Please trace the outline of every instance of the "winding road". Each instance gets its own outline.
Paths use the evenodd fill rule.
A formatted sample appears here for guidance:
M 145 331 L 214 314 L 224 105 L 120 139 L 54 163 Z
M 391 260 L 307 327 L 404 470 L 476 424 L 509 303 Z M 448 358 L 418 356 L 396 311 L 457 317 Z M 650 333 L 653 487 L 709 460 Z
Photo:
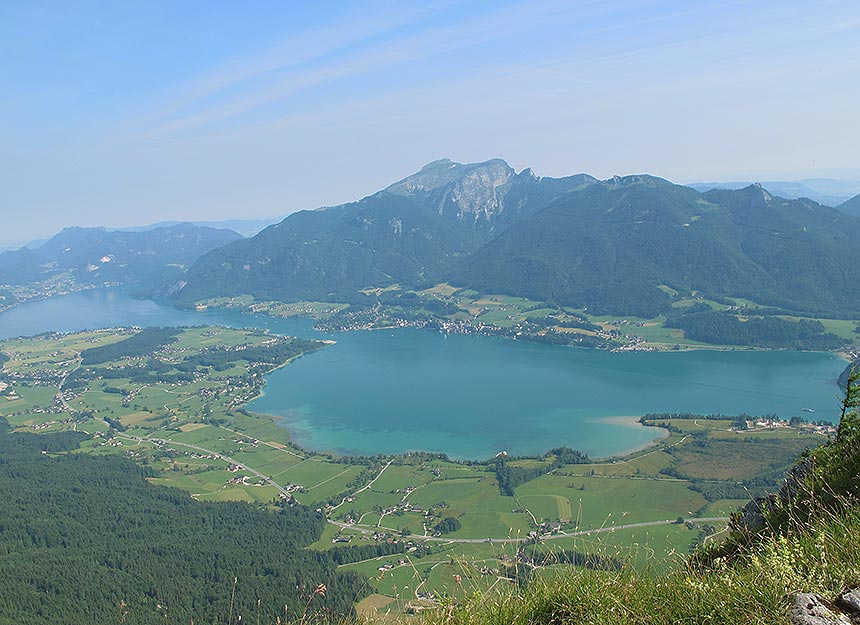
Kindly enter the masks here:
M 287 490 L 268 476 L 246 465 L 220 453 L 199 446 L 177 442 L 172 440 L 147 437 L 138 437 L 117 432 L 116 437 L 132 441 L 184 447 L 208 454 L 228 463 L 235 465 L 265 481 L 286 497 L 292 496 Z M 677 524 L 677 519 L 672 519 L 615 525 L 569 532 L 561 532 L 541 536 L 542 541 L 579 537 L 610 532 L 617 530 Z M 458 538 L 426 536 L 415 536 L 413 539 L 451 544 L 461 543 L 466 544 L 478 544 L 482 543 L 505 544 L 525 542 L 529 538 Z M 352 530 L 367 535 L 372 535 L 380 530 L 397 531 L 390 528 L 360 526 L 330 519 L 326 519 L 328 523 L 340 528 Z M 683 522 L 702 523 L 727 521 L 729 517 L 685 517 Z M 371 481 L 347 497 L 353 497 L 370 488 L 393 462 L 389 461 Z M 333 510 L 343 505 L 347 498 L 344 498 Z

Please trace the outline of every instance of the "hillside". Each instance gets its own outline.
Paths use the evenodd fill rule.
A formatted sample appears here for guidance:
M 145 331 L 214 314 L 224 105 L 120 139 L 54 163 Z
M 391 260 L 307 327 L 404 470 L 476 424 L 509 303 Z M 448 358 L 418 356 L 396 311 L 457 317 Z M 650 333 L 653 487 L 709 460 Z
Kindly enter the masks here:
M 454 263 L 480 248 L 482 244 L 520 218 L 532 214 L 556 196 L 594 180 L 587 176 L 552 179 L 537 178 L 528 170 L 518 174 L 503 161 L 494 160 L 483 163 L 464 165 L 445 160 L 431 163 L 418 172 L 360 201 L 328 208 L 295 213 L 252 238 L 228 245 L 203 256 L 188 272 L 178 301 L 182 306 L 212 296 L 248 294 L 264 300 L 326 299 L 349 302 L 360 289 L 398 285 L 430 284 L 440 280 Z
M 772 194 L 789 199 L 807 198 L 826 206 L 837 207 L 857 192 L 858 184 L 852 181 L 819 178 L 794 181 L 762 181 L 758 183 Z M 691 183 L 687 185 L 701 192 L 705 192 L 714 189 L 738 190 L 757 183 L 751 181 L 733 181 L 729 182 L 705 182 Z
M 851 198 L 838 206 L 839 210 L 851 215 L 860 216 L 860 194 Z
M 860 492 L 857 479 L 860 474 L 860 391 L 857 374 L 850 381 L 838 434 L 797 462 L 776 494 L 750 502 L 733 517 L 728 534 L 721 540 L 700 547 L 690 558 L 679 557 L 675 570 L 665 575 L 637 571 L 629 565 L 607 566 L 599 559 L 592 560 L 590 570 L 562 568 L 533 572 L 525 570 L 524 589 L 499 588 L 496 593 L 469 594 L 464 591 L 453 597 L 447 609 L 430 613 L 421 621 L 429 625 L 445 624 L 462 625 L 548 625 L 670 623 L 707 623 L 775 625 L 850 625 L 860 619 L 860 580 L 857 576 L 857 564 L 860 560 L 860 544 L 855 538 L 860 530 Z
M 738 191 L 714 190 L 704 194 L 649 176 L 630 176 L 590 185 L 559 199 L 535 215 L 510 228 L 452 271 L 452 284 L 586 308 L 599 313 L 632 314 L 651 318 L 667 308 L 670 298 L 659 285 L 682 291 L 698 291 L 710 296 L 736 296 L 787 309 L 821 313 L 857 311 L 860 292 L 853 278 L 852 242 L 860 233 L 860 221 L 808 200 L 783 200 L 754 185 Z
M 200 503 L 180 490 L 147 484 L 152 472 L 124 458 L 62 453 L 76 448 L 89 435 L 71 432 L 40 435 L 7 433 L 5 421 L 0 420 L 0 493 L 5 504 L 0 509 L 0 607 L 0 623 L 31 625 L 53 622 L 80 625 L 96 623 L 223 623 L 228 615 L 258 616 L 271 624 L 287 610 L 293 619 L 302 613 L 308 598 L 318 584 L 326 584 L 326 596 L 315 596 L 311 612 L 322 608 L 349 615 L 354 601 L 366 592 L 363 578 L 352 573 L 337 573 L 334 560 L 303 549 L 323 532 L 324 519 L 305 506 L 283 506 L 273 512 L 243 503 Z
M 229 230 L 195 226 L 191 224 L 179 224 L 171 226 L 155 228 L 141 232 L 113 231 L 102 228 L 66 228 L 39 247 L 32 249 L 25 248 L 0 254 L 0 284 L 19 286 L 49 279 L 66 274 L 82 285 L 96 285 L 108 282 L 135 283 L 149 279 L 152 275 L 170 268 L 183 268 L 189 266 L 203 253 L 241 238 L 237 233 Z
M 716 189 L 704 193 L 651 176 L 629 176 L 600 181 L 584 174 L 563 178 L 540 178 L 527 169 L 518 174 L 501 159 L 467 165 L 441 160 L 359 202 L 294 214 L 250 239 L 238 241 L 202 256 L 188 271 L 177 301 L 182 307 L 212 297 L 248 294 L 259 300 L 356 302 L 359 290 L 397 285 L 404 289 L 429 286 L 442 281 L 488 293 L 511 295 L 588 309 L 597 313 L 654 316 L 669 309 L 670 299 L 665 286 L 683 293 L 695 291 L 708 297 L 739 297 L 791 311 L 819 315 L 852 316 L 860 311 L 860 288 L 854 279 L 852 246 L 860 233 L 860 220 L 807 199 L 785 200 L 754 184 L 740 190 Z

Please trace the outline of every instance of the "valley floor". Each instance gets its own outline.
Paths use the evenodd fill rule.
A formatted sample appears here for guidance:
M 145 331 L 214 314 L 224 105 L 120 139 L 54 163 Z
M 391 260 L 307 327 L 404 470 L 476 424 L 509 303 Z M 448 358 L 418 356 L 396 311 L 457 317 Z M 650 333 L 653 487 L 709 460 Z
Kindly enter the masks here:
M 342 546 L 389 543 L 403 546 L 399 553 L 342 565 L 369 576 L 382 610 L 402 610 L 435 604 L 440 597 L 509 584 L 521 566 L 545 567 L 558 560 L 576 562 L 596 557 L 640 570 L 664 570 L 695 546 L 722 532 L 729 514 L 755 493 L 773 485 L 800 452 L 825 440 L 827 429 L 801 423 L 678 415 L 651 415 L 644 423 L 667 429 L 670 435 L 656 446 L 623 457 L 600 460 L 579 457 L 562 448 L 534 458 L 500 458 L 482 463 L 454 462 L 441 455 L 419 453 L 387 457 L 350 458 L 310 452 L 292 445 L 288 432 L 265 416 L 248 413 L 240 408 L 262 388 L 262 372 L 282 365 L 295 354 L 264 366 L 242 357 L 274 343 L 265 332 L 208 327 L 181 330 L 173 341 L 142 355 L 126 356 L 120 351 L 94 368 L 73 389 L 69 383 L 88 369 L 81 356 L 89 349 L 117 345 L 135 333 L 129 330 L 98 331 L 6 341 L 0 347 L 7 358 L 0 398 L 0 415 L 19 431 L 44 432 L 71 430 L 91 434 L 80 453 L 122 454 L 156 471 L 151 482 L 185 489 L 200 501 L 244 501 L 265 504 L 294 499 L 326 514 L 328 526 L 313 548 L 327 551 Z M 150 369 L 157 360 L 161 378 L 134 379 L 133 368 L 142 364 Z M 191 376 L 178 375 L 183 362 L 199 363 Z

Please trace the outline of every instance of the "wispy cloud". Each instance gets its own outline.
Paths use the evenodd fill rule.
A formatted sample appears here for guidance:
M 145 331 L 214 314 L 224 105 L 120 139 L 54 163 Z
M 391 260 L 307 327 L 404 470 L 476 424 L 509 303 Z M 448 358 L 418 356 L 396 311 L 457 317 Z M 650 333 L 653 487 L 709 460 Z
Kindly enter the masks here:
M 341 79 L 383 73 L 390 69 L 512 37 L 522 37 L 551 25 L 555 27 L 595 18 L 607 13 L 606 4 L 599 1 L 572 3 L 553 0 L 519 3 L 492 9 L 470 21 L 426 27 L 420 20 L 427 15 L 426 11 L 412 11 L 381 21 L 377 18 L 358 22 L 348 20 L 324 31 L 305 34 L 280 44 L 263 55 L 224 67 L 178 86 L 169 104 L 156 107 L 138 125 L 149 136 L 163 135 L 227 120 L 232 120 L 316 86 L 332 84 Z M 615 11 L 641 4 L 636 1 L 615 5 Z
M 221 105 L 218 99 L 236 99 L 235 91 L 241 99 L 246 93 L 264 89 L 276 76 L 295 71 L 301 67 L 310 66 L 315 62 L 413 23 L 426 13 L 418 7 L 379 15 L 375 13 L 343 16 L 325 27 L 298 32 L 272 45 L 265 51 L 222 64 L 172 87 L 145 110 L 130 120 L 130 127 L 151 130 L 208 111 L 213 120 L 221 117 L 211 111 Z M 233 104 L 233 108 L 244 110 L 251 104 L 248 100 L 244 106 Z M 266 96 L 262 95 L 259 101 L 266 102 Z
M 14 37 L 1 38 L 0 82 L 7 67 L 16 70 L 7 91 L 25 96 L 33 111 L 10 98 L 0 102 L 0 188 L 21 222 L 52 212 L 53 224 L 106 222 L 118 205 L 151 221 L 163 218 L 214 218 L 243 211 L 261 216 L 354 199 L 442 155 L 466 161 L 500 156 L 549 176 L 584 171 L 602 176 L 646 170 L 674 179 L 775 176 L 794 171 L 804 175 L 849 170 L 857 176 L 856 151 L 860 130 L 855 118 L 860 86 L 850 79 L 860 73 L 860 9 L 855 0 L 686 1 L 682 0 L 439 0 L 435 3 L 376 0 L 327 17 L 313 7 L 304 24 L 274 8 L 284 26 L 265 28 L 256 14 L 234 27 L 224 15 L 134 7 L 131 15 L 148 18 L 141 26 L 124 10 L 113 13 L 62 11 L 0 7 L 0 36 L 7 18 Z M 52 49 L 36 62 L 22 52 L 50 41 L 55 28 L 67 34 L 62 53 Z M 139 48 L 146 41 L 167 43 L 156 60 Z M 98 62 L 113 50 L 118 58 Z M 54 103 L 46 92 L 65 98 Z M 28 41 L 29 28 L 40 41 Z

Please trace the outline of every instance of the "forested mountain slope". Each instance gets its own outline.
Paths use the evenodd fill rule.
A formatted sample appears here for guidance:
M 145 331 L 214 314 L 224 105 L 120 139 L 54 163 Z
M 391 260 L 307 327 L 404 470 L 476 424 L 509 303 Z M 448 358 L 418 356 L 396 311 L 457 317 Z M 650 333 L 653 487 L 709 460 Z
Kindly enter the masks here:
M 852 215 L 860 216 L 860 195 L 857 195 L 838 206 L 839 210 Z
M 853 243 L 860 234 L 860 221 L 808 200 L 783 200 L 754 185 L 737 191 L 715 190 L 702 194 L 651 176 L 630 176 L 593 184 L 558 199 L 537 214 L 510 228 L 451 271 L 452 283 L 491 292 L 526 296 L 538 300 L 549 300 L 606 313 L 653 316 L 666 309 L 670 298 L 658 285 L 681 290 L 696 290 L 712 296 L 738 296 L 796 311 L 853 313 L 860 309 L 860 288 L 852 277 L 854 264 Z
M 96 623 L 225 623 L 229 614 L 251 623 L 258 609 L 263 622 L 272 623 L 287 610 L 291 619 L 301 615 L 310 594 L 318 584 L 326 584 L 325 596 L 315 596 L 312 608 L 350 614 L 353 602 L 367 592 L 363 577 L 350 573 L 336 573 L 334 561 L 326 555 L 307 551 L 303 548 L 318 538 L 326 521 L 318 514 L 300 505 L 271 512 L 243 503 L 200 503 L 183 491 L 147 484 L 147 470 L 119 456 L 95 457 L 84 453 L 47 457 L 42 450 L 56 453 L 75 449 L 86 434 L 69 432 L 49 435 L 10 434 L 0 419 L 0 581 L 0 623 L 89 625 Z
M 518 174 L 502 160 L 463 165 L 443 159 L 359 202 L 294 214 L 254 237 L 216 249 L 200 258 L 184 276 L 177 302 L 183 306 L 211 297 L 249 294 L 261 300 L 356 301 L 359 290 L 375 287 L 419 288 L 444 281 L 483 292 L 515 295 L 613 314 L 632 314 L 651 317 L 668 310 L 670 299 L 666 288 L 713 297 L 744 297 L 761 304 L 813 315 L 853 316 L 860 313 L 860 286 L 854 278 L 854 244 L 860 234 L 860 220 L 807 199 L 788 200 L 774 196 L 757 184 L 738 190 L 715 189 L 704 193 L 647 175 L 617 177 L 602 182 L 584 174 L 563 178 L 539 178 L 528 169 Z
M 252 238 L 226 246 L 203 256 L 189 271 L 178 302 L 186 304 L 207 297 L 247 293 L 262 299 L 334 299 L 347 302 L 360 288 L 399 285 L 431 284 L 444 278 L 447 270 L 458 260 L 469 255 L 498 232 L 544 206 L 551 199 L 594 180 L 585 175 L 559 179 L 537 178 L 528 170 L 517 175 L 503 160 L 464 165 L 445 160 L 433 162 L 415 174 L 355 203 L 296 213 Z

